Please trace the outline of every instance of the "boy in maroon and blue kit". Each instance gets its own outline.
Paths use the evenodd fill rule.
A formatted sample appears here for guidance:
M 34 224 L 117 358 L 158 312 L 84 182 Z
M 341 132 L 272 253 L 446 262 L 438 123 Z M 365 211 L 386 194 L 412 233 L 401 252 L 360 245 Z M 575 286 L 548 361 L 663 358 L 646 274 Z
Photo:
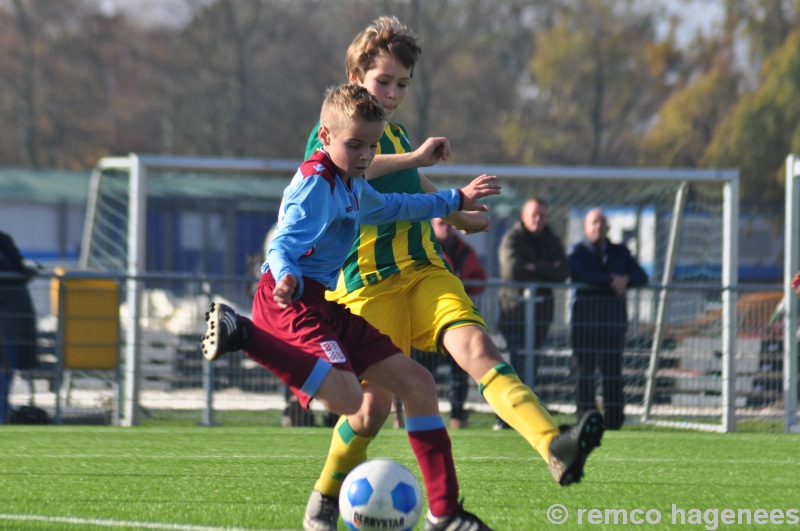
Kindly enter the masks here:
M 478 517 L 464 510 L 458 500 L 458 487 L 450 440 L 439 412 L 434 379 L 426 369 L 403 354 L 388 337 L 338 303 L 326 301 L 325 289 L 334 289 L 341 267 L 357 236 L 360 222 L 379 224 L 401 220 L 420 220 L 444 216 L 457 210 L 488 211 L 478 200 L 501 192 L 493 176 L 480 176 L 463 189 L 424 194 L 379 194 L 362 177 L 373 158 L 385 124 L 385 114 L 380 104 L 364 87 L 342 85 L 329 91 L 322 106 L 319 134 L 323 148 L 303 163 L 284 193 L 276 234 L 270 245 L 254 301 L 252 322 L 222 304 L 213 303 L 206 316 L 207 328 L 202 347 L 205 358 L 212 360 L 226 352 L 240 349 L 287 384 L 305 408 L 313 397 L 329 410 L 349 416 L 364 408 L 360 379 L 366 379 L 401 397 L 406 407 L 408 437 L 424 478 L 430 512 L 438 521 L 449 521 L 458 529 L 490 530 Z M 345 440 L 355 434 L 343 434 Z

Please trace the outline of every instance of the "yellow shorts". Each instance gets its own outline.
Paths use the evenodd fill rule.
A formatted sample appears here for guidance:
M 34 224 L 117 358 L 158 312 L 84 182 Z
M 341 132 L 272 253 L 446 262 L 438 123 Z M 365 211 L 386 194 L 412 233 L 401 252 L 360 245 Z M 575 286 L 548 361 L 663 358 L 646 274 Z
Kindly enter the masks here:
M 361 316 L 392 339 L 396 346 L 408 355 L 412 346 L 422 351 L 442 352 L 440 336 L 443 330 L 462 326 L 475 325 L 487 328 L 479 310 L 465 292 L 462 282 L 448 270 L 428 264 L 417 264 L 406 268 L 374 284 L 368 285 L 338 298 L 338 302 L 346 305 L 352 312 Z M 338 295 L 341 291 L 326 293 L 329 299 Z

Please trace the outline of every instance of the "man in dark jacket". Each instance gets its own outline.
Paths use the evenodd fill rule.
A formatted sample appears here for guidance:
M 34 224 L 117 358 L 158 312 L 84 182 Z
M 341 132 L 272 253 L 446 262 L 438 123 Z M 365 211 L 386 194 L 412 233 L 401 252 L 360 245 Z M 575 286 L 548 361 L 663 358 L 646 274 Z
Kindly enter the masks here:
M 12 237 L 0 231 L 0 272 L 14 274 L 0 279 L 0 425 L 7 421 L 11 412 L 8 399 L 15 369 L 30 369 L 36 364 L 36 333 L 35 312 L 27 286 L 28 281 L 36 274 L 36 269 L 28 265 L 21 255 Z
M 576 380 L 577 415 L 595 408 L 594 372 L 598 362 L 602 369 L 605 424 L 607 429 L 620 429 L 624 420 L 623 348 L 627 324 L 627 288 L 647 284 L 648 276 L 624 244 L 614 244 L 607 239 L 608 225 L 607 220 L 602 210 L 593 208 L 586 216 L 584 222 L 585 239 L 571 247 L 569 254 L 572 282 L 584 285 L 576 289 L 571 318 L 573 357 Z
M 501 280 L 506 281 L 536 283 L 552 283 L 566 281 L 570 274 L 569 263 L 566 258 L 563 245 L 547 223 L 548 217 L 548 204 L 540 198 L 532 197 L 525 202 L 518 222 L 514 224 L 502 238 L 498 256 Z M 524 347 L 525 329 L 525 303 L 523 299 L 524 287 L 505 287 L 500 289 L 500 316 L 499 327 L 507 342 L 512 365 L 518 372 L 522 369 L 519 351 Z M 535 293 L 535 306 L 534 349 L 539 350 L 546 338 L 553 318 L 554 306 L 552 288 L 540 286 Z M 496 427 L 504 427 L 499 418 Z

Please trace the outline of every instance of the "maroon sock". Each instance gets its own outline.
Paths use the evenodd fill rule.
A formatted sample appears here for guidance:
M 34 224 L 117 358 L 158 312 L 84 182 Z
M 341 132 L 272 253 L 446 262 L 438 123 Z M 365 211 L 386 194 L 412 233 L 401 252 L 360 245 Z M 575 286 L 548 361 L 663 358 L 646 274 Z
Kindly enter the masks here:
M 445 428 L 430 430 L 408 432 L 409 441 L 418 461 L 424 481 L 431 513 L 437 517 L 449 515 L 458 509 L 458 483 L 453 458 L 450 438 Z

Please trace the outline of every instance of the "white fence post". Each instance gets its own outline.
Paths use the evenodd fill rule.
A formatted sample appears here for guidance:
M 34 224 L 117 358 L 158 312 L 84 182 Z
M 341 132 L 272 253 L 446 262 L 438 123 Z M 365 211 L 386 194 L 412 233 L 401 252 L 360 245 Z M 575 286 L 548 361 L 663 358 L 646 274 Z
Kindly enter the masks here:
M 797 327 L 798 298 L 791 286 L 791 281 L 798 268 L 800 260 L 799 253 L 800 243 L 797 241 L 800 223 L 800 182 L 800 157 L 791 154 L 786 161 L 785 227 L 784 286 L 784 297 L 783 340 L 784 344 L 783 353 L 784 427 L 785 433 L 800 433 L 800 427 L 797 421 L 798 350 Z

